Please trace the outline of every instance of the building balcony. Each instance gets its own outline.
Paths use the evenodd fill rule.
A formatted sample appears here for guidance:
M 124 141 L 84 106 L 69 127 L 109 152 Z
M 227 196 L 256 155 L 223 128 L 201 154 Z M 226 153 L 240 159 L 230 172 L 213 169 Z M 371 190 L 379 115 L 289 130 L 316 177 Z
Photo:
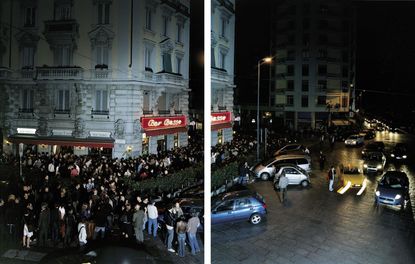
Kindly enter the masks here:
M 109 114 L 109 110 L 96 110 L 92 109 L 91 111 L 91 115 L 97 115 L 106 116 L 104 115 L 108 116 Z
M 40 80 L 79 80 L 83 78 L 83 69 L 79 67 L 37 67 L 37 79 Z
M 0 67 L 0 79 L 7 79 L 11 77 L 12 75 L 12 71 L 8 68 L 4 67 Z
M 70 115 L 70 110 L 68 109 L 54 109 L 54 115 Z
M 111 79 L 112 77 L 112 70 L 105 68 L 98 68 L 88 71 L 88 76 L 84 76 L 92 79 Z
M 61 38 L 65 36 L 77 37 L 79 33 L 79 24 L 75 21 L 77 20 L 50 20 L 44 22 L 45 24 L 45 29 L 44 34 L 48 40 L 49 39 L 54 37 L 57 38 Z
M 231 81 L 231 79 L 229 75 L 225 69 L 215 68 L 217 67 L 212 67 L 211 70 L 211 76 L 212 80 L 223 82 L 227 82 Z
M 181 86 L 185 85 L 185 80 L 181 74 L 164 72 L 159 72 L 152 75 L 151 77 L 153 81 L 154 81 L 161 84 L 172 85 L 177 85 Z M 151 76 L 148 76 L 145 73 L 146 77 L 149 77 Z

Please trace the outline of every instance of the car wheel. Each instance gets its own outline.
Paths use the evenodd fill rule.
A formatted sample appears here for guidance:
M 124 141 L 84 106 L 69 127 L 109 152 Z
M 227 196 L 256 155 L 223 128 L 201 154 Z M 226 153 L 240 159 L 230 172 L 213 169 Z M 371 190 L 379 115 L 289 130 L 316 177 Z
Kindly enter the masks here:
M 251 215 L 250 219 L 250 223 L 255 225 L 260 223 L 262 220 L 261 214 L 260 216 L 258 213 L 254 213 L 256 214 Z
M 301 185 L 304 189 L 305 188 L 309 186 L 309 182 L 307 180 L 303 180 L 301 183 Z
M 261 173 L 260 178 L 265 181 L 269 179 L 270 178 L 270 174 L 265 172 L 266 173 Z

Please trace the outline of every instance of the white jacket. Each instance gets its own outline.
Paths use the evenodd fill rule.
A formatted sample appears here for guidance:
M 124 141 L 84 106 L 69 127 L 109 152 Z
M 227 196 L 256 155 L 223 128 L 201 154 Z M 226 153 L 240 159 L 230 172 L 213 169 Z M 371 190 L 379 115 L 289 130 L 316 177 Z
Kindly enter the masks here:
M 78 238 L 80 243 L 82 242 L 86 244 L 87 242 L 87 238 L 86 225 L 84 223 L 80 222 L 78 225 L 78 230 L 77 228 L 78 234 Z

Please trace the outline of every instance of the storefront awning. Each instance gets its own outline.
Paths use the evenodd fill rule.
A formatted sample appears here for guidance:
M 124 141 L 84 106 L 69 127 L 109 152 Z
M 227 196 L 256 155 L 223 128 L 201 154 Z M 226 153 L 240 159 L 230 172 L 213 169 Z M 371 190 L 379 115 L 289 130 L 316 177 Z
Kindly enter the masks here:
M 232 123 L 222 123 L 220 124 L 212 125 L 211 128 L 212 131 L 214 131 L 226 128 L 232 128 Z
M 18 143 L 38 145 L 44 144 L 45 145 L 73 146 L 85 147 L 94 148 L 114 148 L 114 139 L 110 138 L 85 138 L 79 139 L 81 138 L 65 137 L 41 137 L 33 135 L 13 135 L 8 138 L 10 142 L 18 144 Z
M 145 130 L 142 132 L 146 133 L 146 136 L 155 136 L 171 134 L 180 133 L 187 133 L 187 127 L 176 127 L 178 128 L 163 129 L 149 130 Z

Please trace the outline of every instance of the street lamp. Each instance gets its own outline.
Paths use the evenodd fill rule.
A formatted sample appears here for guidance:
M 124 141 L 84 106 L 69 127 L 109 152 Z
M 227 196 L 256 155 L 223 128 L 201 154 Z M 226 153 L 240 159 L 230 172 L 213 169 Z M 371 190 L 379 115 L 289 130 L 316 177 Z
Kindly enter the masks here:
M 259 103 L 260 97 L 260 66 L 264 63 L 268 63 L 268 64 L 272 62 L 272 57 L 265 57 L 267 58 L 263 58 L 258 61 L 258 73 L 257 92 L 257 157 L 256 157 L 258 162 L 259 160 L 259 152 L 260 146 L 259 148 L 260 129 L 259 108 L 260 101 Z

